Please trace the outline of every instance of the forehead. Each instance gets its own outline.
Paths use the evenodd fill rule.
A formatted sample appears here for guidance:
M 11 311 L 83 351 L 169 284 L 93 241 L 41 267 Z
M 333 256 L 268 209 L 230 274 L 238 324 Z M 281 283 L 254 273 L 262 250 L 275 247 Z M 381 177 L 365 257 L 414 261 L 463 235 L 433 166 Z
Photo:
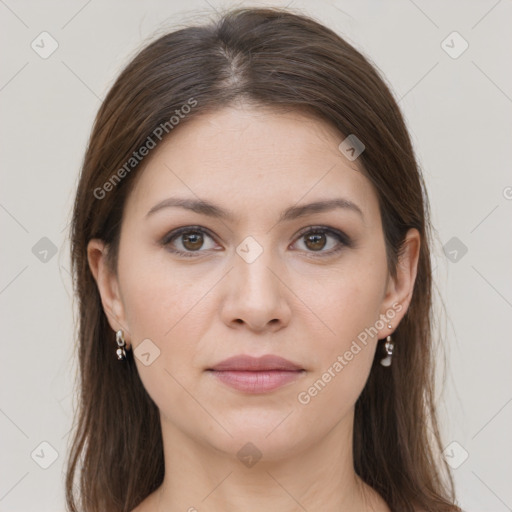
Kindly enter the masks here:
M 177 128 L 154 149 L 139 175 L 129 201 L 132 207 L 148 210 L 153 204 L 179 192 L 181 196 L 213 200 L 235 211 L 263 205 L 267 208 L 281 211 L 284 206 L 321 199 L 343 197 L 357 203 L 365 213 L 365 217 L 371 217 L 378 213 L 377 197 L 371 183 L 362 171 L 357 161 L 350 161 L 337 149 L 345 136 L 328 123 L 316 117 L 296 111 L 274 111 L 268 108 L 252 107 L 232 107 L 196 116 Z

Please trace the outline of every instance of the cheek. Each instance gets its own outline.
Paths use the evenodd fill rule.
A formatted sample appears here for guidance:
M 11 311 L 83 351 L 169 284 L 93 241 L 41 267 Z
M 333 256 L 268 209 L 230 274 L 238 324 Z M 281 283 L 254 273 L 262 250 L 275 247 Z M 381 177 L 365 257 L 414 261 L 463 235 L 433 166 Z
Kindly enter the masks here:
M 364 333 L 376 324 L 378 320 L 385 289 L 387 271 L 385 260 L 378 256 L 378 247 L 374 257 L 367 257 L 363 254 L 355 254 L 341 263 L 338 268 L 316 276 L 313 284 L 307 279 L 303 279 L 301 286 L 297 288 L 299 297 L 304 297 L 304 303 L 317 317 L 317 323 L 321 330 L 326 354 L 333 351 L 347 350 L 353 339 L 364 338 Z M 370 339 L 374 333 L 371 329 L 372 335 L 367 335 Z
M 378 272 L 354 273 L 336 281 L 323 284 L 322 293 L 310 295 L 311 309 L 317 311 L 321 321 L 323 335 L 317 336 L 317 346 L 318 365 L 301 388 L 297 397 L 305 416 L 317 418 L 321 416 L 326 424 L 335 424 L 353 408 L 367 381 L 373 363 L 378 338 L 374 329 L 375 324 L 378 319 L 381 300 L 381 278 Z
M 132 349 L 138 354 L 137 346 L 148 339 L 157 347 L 158 358 L 147 368 L 136 358 L 141 378 L 151 395 L 155 394 L 165 398 L 164 387 L 168 385 L 170 374 L 189 388 L 194 385 L 194 379 L 203 372 L 204 356 L 201 340 L 209 339 L 208 334 L 218 310 L 212 306 L 216 286 L 222 273 L 207 265 L 173 265 L 167 251 L 127 244 L 120 256 L 118 269 L 119 281 L 121 286 L 126 323 L 129 327 L 132 343 Z M 175 383 L 174 388 L 167 389 L 167 393 L 175 394 L 181 390 Z
M 314 320 L 320 326 L 322 334 L 318 338 L 318 353 L 320 364 L 308 383 L 311 393 L 306 388 L 306 399 L 316 403 L 311 409 L 329 408 L 329 404 L 338 404 L 334 415 L 344 412 L 353 405 L 364 387 L 372 365 L 378 340 L 377 336 L 379 315 L 385 288 L 387 271 L 384 248 L 376 245 L 372 251 L 356 254 L 346 259 L 336 272 L 330 271 L 316 281 L 315 286 L 306 294 L 305 287 L 300 293 L 306 297 L 311 310 L 315 312 L 322 321 Z
M 192 267 L 172 265 L 168 254 L 163 250 L 157 250 L 153 247 L 140 246 L 127 244 L 120 256 L 118 272 L 122 291 L 123 305 L 127 323 L 135 343 L 144 338 L 154 338 L 163 343 L 176 339 L 176 334 L 186 326 L 191 338 L 198 323 L 189 321 L 196 317 L 202 306 L 201 302 L 215 282 L 213 277 L 198 266 Z
M 144 387 L 165 418 L 180 410 L 180 416 L 185 418 L 200 414 L 195 403 L 190 397 L 198 394 L 196 387 L 202 370 L 197 362 L 199 350 L 196 340 L 202 340 L 205 330 L 210 324 L 206 311 L 208 304 L 208 292 L 215 283 L 214 276 L 195 276 L 191 282 L 192 271 L 184 272 L 157 259 L 138 254 L 135 250 L 119 264 L 119 277 L 123 292 L 123 301 L 127 323 L 129 327 L 132 340 L 132 348 L 136 355 L 142 353 L 142 347 L 148 347 L 150 365 L 145 365 L 144 358 L 135 357 L 138 372 Z

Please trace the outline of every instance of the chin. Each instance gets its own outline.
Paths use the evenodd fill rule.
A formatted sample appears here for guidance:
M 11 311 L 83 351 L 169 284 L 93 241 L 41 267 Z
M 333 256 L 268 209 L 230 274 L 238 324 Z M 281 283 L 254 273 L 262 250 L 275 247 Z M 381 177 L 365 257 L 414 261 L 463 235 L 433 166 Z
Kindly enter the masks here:
M 285 459 L 295 455 L 300 447 L 304 448 L 308 441 L 299 434 L 296 429 L 291 429 L 291 425 L 285 425 L 286 421 L 282 421 L 287 415 L 282 413 L 278 421 L 260 421 L 258 425 L 248 424 L 244 421 L 228 426 L 223 424 L 231 436 L 221 432 L 217 428 L 213 439 L 210 431 L 205 440 L 213 447 L 231 457 L 237 457 L 243 464 L 245 460 L 267 462 Z

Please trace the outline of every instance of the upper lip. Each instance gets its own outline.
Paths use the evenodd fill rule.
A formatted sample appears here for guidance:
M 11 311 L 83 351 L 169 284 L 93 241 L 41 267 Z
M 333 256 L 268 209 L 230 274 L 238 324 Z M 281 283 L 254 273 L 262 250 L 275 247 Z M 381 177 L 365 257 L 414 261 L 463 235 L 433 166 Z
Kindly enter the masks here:
M 208 370 L 223 371 L 263 371 L 268 370 L 297 371 L 304 369 L 298 365 L 281 357 L 274 355 L 265 355 L 261 357 L 254 357 L 246 355 L 238 355 L 225 360 L 208 369 Z

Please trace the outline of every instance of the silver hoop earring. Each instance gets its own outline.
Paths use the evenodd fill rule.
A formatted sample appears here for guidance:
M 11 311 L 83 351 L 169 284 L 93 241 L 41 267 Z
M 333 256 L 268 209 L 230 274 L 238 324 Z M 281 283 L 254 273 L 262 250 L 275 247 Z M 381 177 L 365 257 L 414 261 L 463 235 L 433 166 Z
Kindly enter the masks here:
M 125 352 L 126 343 L 124 339 L 123 332 L 122 330 L 118 330 L 116 333 L 116 342 L 119 348 L 117 348 L 116 352 L 118 360 L 122 360 L 126 359 L 126 350 Z
M 385 367 L 387 367 L 391 366 L 392 361 L 392 357 L 394 348 L 394 344 L 391 338 L 391 335 L 388 335 L 384 346 L 387 355 L 382 359 L 381 358 L 380 364 Z M 389 324 L 388 323 L 388 328 L 392 328 L 393 327 Z

